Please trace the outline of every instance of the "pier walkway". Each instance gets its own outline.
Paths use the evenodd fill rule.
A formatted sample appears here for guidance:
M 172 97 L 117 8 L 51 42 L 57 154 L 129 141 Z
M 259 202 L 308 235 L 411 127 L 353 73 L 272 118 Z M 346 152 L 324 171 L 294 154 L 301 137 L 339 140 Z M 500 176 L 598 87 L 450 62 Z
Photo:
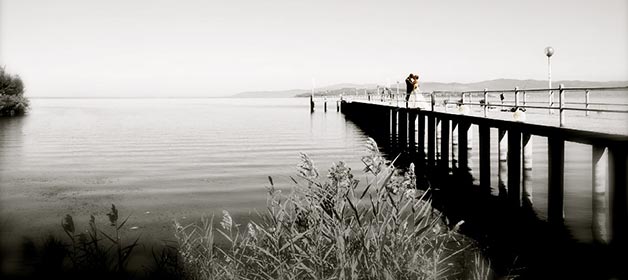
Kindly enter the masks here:
M 461 97 L 449 111 L 435 111 L 436 102 L 433 93 L 427 103 L 419 106 L 410 102 L 410 108 L 405 108 L 405 102 L 390 99 L 369 97 L 366 101 L 346 96 L 338 105 L 338 110 L 377 141 L 394 153 L 402 153 L 415 163 L 419 187 L 431 187 L 434 191 L 434 202 L 451 219 L 465 220 L 467 233 L 489 246 L 494 260 L 508 267 L 508 254 L 522 256 L 522 264 L 528 271 L 527 276 L 566 276 L 573 272 L 573 276 L 608 277 L 627 277 L 626 270 L 628 243 L 628 193 L 627 189 L 628 135 L 591 131 L 564 127 L 566 111 L 622 113 L 627 112 L 622 104 L 596 104 L 596 110 L 589 101 L 590 89 L 584 89 L 587 103 L 579 107 L 566 105 L 564 95 L 569 89 L 562 86 L 556 89 L 560 99 L 556 107 L 550 99 L 548 106 L 538 106 L 526 98 L 525 92 L 549 90 L 514 90 L 514 102 L 492 104 L 487 98 L 489 94 L 503 91 L 483 91 L 459 93 Z M 591 219 L 593 242 L 585 244 L 570 239 L 570 234 L 564 226 L 565 216 L 565 142 L 573 142 L 591 146 L 592 184 Z M 529 182 L 532 166 L 532 136 L 547 138 L 547 219 L 540 219 L 532 209 L 533 186 Z M 525 112 L 519 108 L 546 110 L 558 117 L 559 122 L 553 125 L 525 123 Z M 472 175 L 469 168 L 470 150 L 473 140 L 469 130 L 476 125 L 479 144 L 479 176 Z M 486 117 L 490 110 L 498 107 L 513 108 L 512 120 Z M 472 115 L 466 106 L 480 106 L 481 116 Z M 498 194 L 491 190 L 491 178 L 499 181 Z M 491 161 L 491 151 L 497 142 L 497 161 Z M 478 102 L 468 101 L 473 94 L 482 94 Z M 627 90 L 627 87 L 591 89 L 596 90 Z M 493 175 L 491 165 L 498 162 L 498 172 Z M 565 261 L 567 267 L 558 264 Z

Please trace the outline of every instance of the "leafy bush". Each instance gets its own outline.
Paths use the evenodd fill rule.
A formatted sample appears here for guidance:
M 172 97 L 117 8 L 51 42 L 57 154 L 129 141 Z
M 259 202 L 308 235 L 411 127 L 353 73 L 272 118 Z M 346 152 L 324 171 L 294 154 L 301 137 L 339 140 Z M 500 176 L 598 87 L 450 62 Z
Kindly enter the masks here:
M 235 223 L 228 212 L 224 211 L 218 228 L 214 226 L 214 218 L 205 219 L 199 224 L 182 225 L 175 221 L 176 236 L 185 272 L 191 279 L 440 279 L 450 277 L 473 277 L 488 278 L 488 264 L 478 257 L 474 263 L 479 269 L 473 267 L 467 271 L 459 271 L 464 265 L 456 264 L 456 259 L 460 252 L 470 249 L 471 244 L 456 232 L 460 224 L 450 229 L 436 210 L 432 208 L 428 190 L 423 192 L 416 189 L 413 165 L 405 172 L 399 172 L 379 154 L 375 141 L 370 138 L 367 142 L 368 155 L 363 158 L 370 179 L 362 188 L 352 174 L 351 169 L 342 162 L 332 165 L 325 178 L 319 178 L 319 173 L 308 156 L 303 153 L 298 168 L 301 183 L 294 179 L 295 186 L 289 194 L 284 195 L 275 187 L 270 176 L 266 214 L 260 214 L 261 222 L 250 221 L 246 226 Z
M 20 115 L 25 113 L 29 107 L 28 99 L 23 96 L 24 90 L 23 82 L 19 76 L 6 73 L 4 68 L 0 67 L 0 116 L 7 116 Z

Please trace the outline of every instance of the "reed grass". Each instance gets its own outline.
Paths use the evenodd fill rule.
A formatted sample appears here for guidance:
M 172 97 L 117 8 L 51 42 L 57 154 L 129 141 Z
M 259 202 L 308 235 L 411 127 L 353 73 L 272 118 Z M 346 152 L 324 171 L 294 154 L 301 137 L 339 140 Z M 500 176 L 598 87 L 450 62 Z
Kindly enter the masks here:
M 287 195 L 275 188 L 273 181 L 269 176 L 267 207 L 265 213 L 258 213 L 260 222 L 251 221 L 244 225 L 236 223 L 225 210 L 218 224 L 214 224 L 214 217 L 204 219 L 199 223 L 184 225 L 175 220 L 175 233 L 184 270 L 191 279 L 445 279 L 449 278 L 476 279 L 488 279 L 490 272 L 489 264 L 478 260 L 474 262 L 474 268 L 464 271 L 460 253 L 473 250 L 473 243 L 457 232 L 462 223 L 452 226 L 431 206 L 430 191 L 417 191 L 413 165 L 404 171 L 394 168 L 394 162 L 387 162 L 379 151 L 374 140 L 369 139 L 366 144 L 368 153 L 362 160 L 365 165 L 364 171 L 369 175 L 367 183 L 361 184 L 354 177 L 350 168 L 342 162 L 333 164 L 324 177 L 320 175 L 311 159 L 305 154 L 301 154 L 301 162 L 298 166 L 299 179 L 293 179 L 295 186 Z

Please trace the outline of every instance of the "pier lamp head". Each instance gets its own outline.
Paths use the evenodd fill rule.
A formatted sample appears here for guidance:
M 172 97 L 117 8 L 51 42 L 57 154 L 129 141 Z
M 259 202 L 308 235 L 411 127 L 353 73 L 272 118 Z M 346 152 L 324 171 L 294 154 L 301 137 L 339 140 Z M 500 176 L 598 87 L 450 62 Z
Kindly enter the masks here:
M 554 49 L 551 47 L 549 46 L 545 48 L 544 51 L 546 55 L 548 58 L 552 56 L 554 53 Z

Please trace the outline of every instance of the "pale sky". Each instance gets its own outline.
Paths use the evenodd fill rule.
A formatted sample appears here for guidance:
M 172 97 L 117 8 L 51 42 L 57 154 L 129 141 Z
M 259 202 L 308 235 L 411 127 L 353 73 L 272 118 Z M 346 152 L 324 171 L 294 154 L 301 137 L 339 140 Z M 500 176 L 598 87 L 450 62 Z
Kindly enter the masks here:
M 504 0 L 376 1 L 333 1 L 321 0 L 197 1 L 113 0 L 99 1 L 77 0 L 0 0 L 0 63 L 10 72 L 20 74 L 26 84 L 28 96 L 212 96 L 233 94 L 243 91 L 296 89 L 310 89 L 314 77 L 317 87 L 339 83 L 386 83 L 404 79 L 410 71 L 418 73 L 423 81 L 456 82 L 473 82 L 499 78 L 547 80 L 547 60 L 542 50 L 549 45 L 557 51 L 552 58 L 552 80 L 589 80 L 593 81 L 628 80 L 628 0 L 539 0 L 517 1 Z

